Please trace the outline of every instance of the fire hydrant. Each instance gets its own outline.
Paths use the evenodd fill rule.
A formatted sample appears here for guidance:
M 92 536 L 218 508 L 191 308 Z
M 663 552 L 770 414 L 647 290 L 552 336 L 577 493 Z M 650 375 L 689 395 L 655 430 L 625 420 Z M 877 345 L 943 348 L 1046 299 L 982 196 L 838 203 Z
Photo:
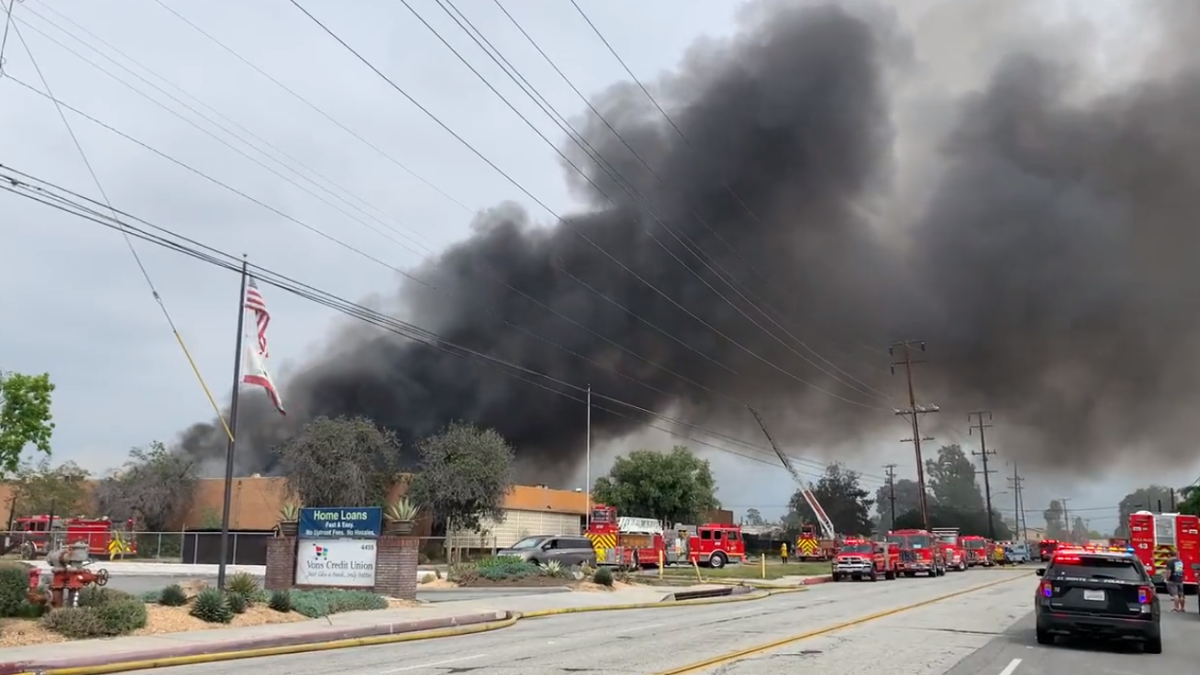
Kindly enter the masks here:
M 89 548 L 86 542 L 79 541 L 51 552 L 45 559 L 51 568 L 51 579 L 48 587 L 50 593 L 49 602 L 52 607 L 78 606 L 79 592 L 88 585 L 105 586 L 110 576 L 106 569 L 91 570 L 88 566 L 90 561 Z M 30 572 L 31 587 L 40 582 L 40 573 L 34 570 Z M 37 589 L 31 588 L 31 593 Z

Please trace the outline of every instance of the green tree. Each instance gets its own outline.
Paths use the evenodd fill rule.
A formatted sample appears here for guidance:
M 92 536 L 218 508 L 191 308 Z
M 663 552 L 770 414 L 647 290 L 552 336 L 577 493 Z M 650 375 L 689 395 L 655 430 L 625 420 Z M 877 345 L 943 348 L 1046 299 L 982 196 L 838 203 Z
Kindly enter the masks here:
M 281 472 L 291 492 L 307 507 L 333 507 L 382 506 L 399 474 L 401 445 L 392 431 L 381 429 L 366 417 L 332 418 L 322 416 L 305 425 L 301 432 L 274 449 L 280 460 Z
M 0 371 L 0 470 L 9 475 L 19 469 L 22 451 L 31 444 L 37 451 L 48 455 L 52 452 L 50 443 L 55 426 L 52 420 L 51 406 L 52 396 L 55 386 L 50 380 L 49 374 L 29 375 Z
M 920 504 L 919 499 L 920 492 L 918 482 L 907 479 L 894 480 L 895 512 L 897 518 L 901 514 L 911 511 L 919 511 Z M 875 497 L 875 505 L 876 511 L 879 515 L 879 526 L 882 531 L 893 529 L 891 520 L 892 514 L 891 497 L 893 493 L 893 488 L 885 485 L 876 490 Z M 935 500 L 932 496 L 927 494 L 927 504 L 934 504 Z
M 959 529 L 961 535 L 989 537 L 988 521 L 983 511 L 965 511 L 939 504 L 929 505 L 930 528 L 954 527 Z M 898 515 L 894 529 L 921 529 L 925 526 L 918 508 Z M 999 513 L 992 513 L 993 526 L 998 540 L 1008 540 L 1013 538 L 1012 530 Z
M 1090 531 L 1084 518 L 1076 515 L 1072 520 L 1072 525 L 1070 531 L 1070 541 L 1077 543 L 1084 543 L 1089 539 Z
M 1064 510 L 1062 504 L 1057 500 L 1052 500 L 1043 514 L 1046 522 L 1046 539 L 1062 540 L 1067 538 L 1070 534 L 1066 527 Z
M 754 508 L 747 509 L 747 510 L 743 519 L 744 524 L 753 527 L 761 527 L 766 525 L 766 523 L 758 509 Z
M 868 536 L 873 533 L 873 524 L 870 517 L 870 509 L 875 500 L 869 499 L 870 493 L 861 487 L 858 473 L 847 469 L 840 463 L 829 464 L 818 482 L 809 488 L 839 534 L 847 534 Z M 816 523 L 816 516 L 805 500 L 801 490 L 797 490 L 792 496 L 789 502 L 790 511 L 806 521 Z
M 1194 515 L 1200 516 L 1200 486 L 1189 486 L 1180 489 L 1180 494 L 1183 499 L 1177 506 L 1179 512 Z M 1127 519 L 1124 520 L 1125 530 L 1127 532 Z M 1118 534 L 1117 536 L 1128 536 L 1126 535 Z
M 155 441 L 146 447 L 132 449 L 123 467 L 110 473 L 97 484 L 94 492 L 96 504 L 100 512 L 116 521 L 135 519 L 143 531 L 154 532 L 171 531 L 178 527 L 192 504 L 197 478 L 196 460 L 185 452 L 168 450 L 161 442 Z
M 14 515 L 21 516 L 53 513 L 60 516 L 72 516 L 86 514 L 90 511 L 91 496 L 87 483 L 90 478 L 89 472 L 69 461 L 57 466 L 52 466 L 48 457 L 42 457 L 36 465 L 25 461 L 18 468 L 11 482 L 14 492 Z
M 499 433 L 492 429 L 485 429 L 463 422 L 454 422 L 437 434 L 419 442 L 419 471 L 411 480 L 408 495 L 412 500 L 431 511 L 434 518 L 441 523 L 448 522 L 453 530 L 481 532 L 484 519 L 499 521 L 503 516 L 503 502 L 513 483 L 514 450 Z
M 929 486 L 937 502 L 945 506 L 964 511 L 984 511 L 984 500 L 976 480 L 975 466 L 969 457 L 958 444 L 939 447 L 936 459 L 928 459 L 925 463 Z
M 1115 537 L 1128 538 L 1129 534 L 1128 524 L 1130 515 L 1138 511 L 1145 510 L 1160 512 L 1159 504 L 1163 505 L 1161 511 L 1169 511 L 1171 502 L 1171 488 L 1159 485 L 1150 485 L 1136 490 L 1126 495 L 1119 504 L 1119 516 L 1115 531 Z
M 666 453 L 643 449 L 637 450 L 617 458 L 609 474 L 596 480 L 592 493 L 595 502 L 616 507 L 618 513 L 631 516 L 652 518 L 672 525 L 676 523 L 694 523 L 719 506 L 716 496 L 715 481 L 708 461 L 696 457 L 686 446 L 676 446 Z

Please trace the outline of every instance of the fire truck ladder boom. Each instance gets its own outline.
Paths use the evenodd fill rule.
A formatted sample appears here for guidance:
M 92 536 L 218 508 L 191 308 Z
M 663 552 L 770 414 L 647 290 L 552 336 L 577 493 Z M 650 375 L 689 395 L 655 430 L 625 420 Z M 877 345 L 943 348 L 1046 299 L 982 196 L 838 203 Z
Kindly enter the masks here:
M 766 428 L 758 412 L 749 406 L 747 407 L 759 425 L 772 448 L 797 484 L 803 497 L 816 516 L 824 537 L 831 540 L 836 539 L 836 532 L 833 524 L 815 496 L 808 487 L 802 476 L 790 460 L 780 449 L 776 444 Z

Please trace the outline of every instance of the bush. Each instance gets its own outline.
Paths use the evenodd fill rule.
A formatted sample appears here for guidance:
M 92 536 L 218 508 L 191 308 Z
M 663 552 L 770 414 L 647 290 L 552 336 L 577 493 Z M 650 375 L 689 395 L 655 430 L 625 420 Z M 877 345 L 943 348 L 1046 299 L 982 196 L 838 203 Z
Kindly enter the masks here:
M 525 561 L 515 556 L 499 556 L 491 558 L 486 558 L 474 563 L 479 577 L 493 581 L 513 580 L 539 575 L 541 571 L 537 565 Z
M 85 587 L 80 591 L 78 605 L 81 607 L 100 607 L 115 601 L 132 600 L 136 599 L 134 596 L 126 592 L 111 588 L 91 585 Z
M 27 603 L 27 594 L 29 590 L 29 577 L 28 568 L 19 565 L 5 564 L 0 566 L 0 617 L 13 617 L 18 615 L 22 606 Z
M 596 584 L 608 587 L 612 587 L 614 582 L 613 575 L 610 569 L 606 567 L 600 567 L 594 572 L 592 580 Z
M 247 609 L 250 603 L 246 596 L 237 592 L 231 591 L 227 593 L 227 602 L 231 611 L 235 614 L 243 614 Z
M 364 591 L 333 589 L 292 591 L 290 600 L 292 607 L 297 612 L 310 618 L 318 618 L 341 612 L 385 609 L 389 605 L 384 597 Z
M 148 617 L 145 603 L 126 594 L 125 597 L 110 596 L 102 604 L 89 606 L 69 607 L 52 610 L 42 618 L 43 625 L 48 629 L 69 638 L 78 639 L 126 635 L 147 625 Z
M 113 599 L 102 605 L 91 608 L 99 620 L 105 631 L 104 635 L 109 636 L 125 635 L 146 626 L 148 619 L 148 615 L 145 603 L 135 598 L 130 597 L 121 599 Z
M 541 573 L 549 577 L 556 579 L 561 579 L 566 577 L 566 569 L 563 564 L 556 560 L 552 560 L 541 567 Z
M 272 610 L 283 613 L 291 612 L 293 608 L 291 594 L 286 590 L 277 590 L 271 593 L 268 605 Z
M 42 620 L 43 626 L 49 630 L 72 639 L 83 639 L 102 636 L 104 632 L 103 625 L 93 608 L 79 607 L 65 607 L 51 610 Z
M 253 601 L 258 595 L 260 588 L 259 582 L 253 575 L 243 572 L 234 575 L 230 578 L 226 585 L 227 590 L 231 593 L 242 595 L 247 601 Z
M 146 604 L 157 604 L 161 601 L 162 590 L 156 591 L 147 591 L 142 593 L 139 597 L 142 602 Z
M 172 584 L 162 589 L 157 602 L 163 606 L 174 607 L 180 607 L 186 605 L 188 601 L 188 596 L 182 587 L 177 584 Z
M 464 585 L 470 584 L 478 579 L 480 575 L 476 566 L 471 564 L 456 564 L 450 568 L 447 575 L 447 579 L 452 582 Z
M 230 606 L 226 595 L 216 588 L 207 588 L 200 592 L 194 600 L 189 614 L 208 623 L 228 623 L 232 621 L 234 614 Z

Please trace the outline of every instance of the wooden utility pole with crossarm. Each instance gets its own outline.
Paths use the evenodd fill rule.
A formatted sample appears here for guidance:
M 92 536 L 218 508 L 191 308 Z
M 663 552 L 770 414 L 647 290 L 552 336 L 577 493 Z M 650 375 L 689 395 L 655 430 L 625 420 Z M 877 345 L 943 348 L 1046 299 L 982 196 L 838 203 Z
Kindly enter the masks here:
M 938 405 L 917 405 L 912 374 L 912 366 L 925 360 L 913 360 L 911 350 L 916 349 L 923 353 L 927 350 L 925 342 L 909 340 L 894 343 L 889 346 L 889 355 L 895 356 L 897 350 L 903 351 L 903 360 L 891 363 L 891 373 L 895 374 L 897 366 L 903 366 L 906 378 L 909 403 L 909 409 L 895 409 L 895 414 L 906 418 L 911 425 L 912 437 L 900 442 L 913 442 L 916 457 L 919 494 L 919 505 L 924 529 L 929 530 L 930 528 L 921 442 L 934 439 L 930 436 L 922 437 L 920 430 L 920 415 L 939 412 Z

